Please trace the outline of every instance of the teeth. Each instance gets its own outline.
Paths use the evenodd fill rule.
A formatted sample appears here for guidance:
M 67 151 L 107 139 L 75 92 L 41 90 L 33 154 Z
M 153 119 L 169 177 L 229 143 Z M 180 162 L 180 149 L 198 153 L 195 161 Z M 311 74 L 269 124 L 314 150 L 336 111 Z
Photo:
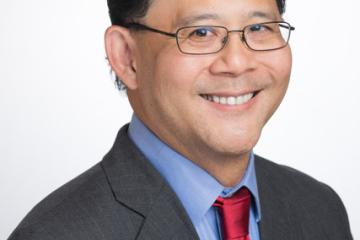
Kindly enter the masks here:
M 203 95 L 202 97 L 206 99 L 207 100 L 212 101 L 219 104 L 226 105 L 234 106 L 235 105 L 240 105 L 245 103 L 249 101 L 254 95 L 254 93 L 251 93 L 247 94 L 239 96 L 231 96 L 227 97 L 212 95 Z
M 237 98 L 235 97 L 228 97 L 227 100 L 227 104 L 230 105 L 235 105 L 237 102 Z
M 236 99 L 237 104 L 241 104 L 241 103 L 245 102 L 245 98 L 242 96 L 238 96 Z
M 227 104 L 227 98 L 225 97 L 220 97 L 220 104 Z

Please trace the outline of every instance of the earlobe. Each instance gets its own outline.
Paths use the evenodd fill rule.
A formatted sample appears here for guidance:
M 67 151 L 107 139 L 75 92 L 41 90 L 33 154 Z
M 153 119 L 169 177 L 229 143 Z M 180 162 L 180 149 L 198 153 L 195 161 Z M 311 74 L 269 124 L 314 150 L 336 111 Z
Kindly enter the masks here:
M 137 88 L 136 70 L 136 66 L 135 59 L 133 52 L 134 43 L 133 39 L 130 34 L 128 29 L 118 26 L 111 26 L 106 30 L 105 35 L 105 46 L 107 57 L 112 68 L 112 69 L 128 88 L 133 90 Z

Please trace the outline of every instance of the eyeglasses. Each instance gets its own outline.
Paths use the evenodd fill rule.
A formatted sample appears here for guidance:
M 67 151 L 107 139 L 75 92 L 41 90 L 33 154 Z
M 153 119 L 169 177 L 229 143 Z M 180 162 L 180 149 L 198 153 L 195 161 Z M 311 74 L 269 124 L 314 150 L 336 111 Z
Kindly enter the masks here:
M 179 28 L 175 33 L 166 32 L 138 23 L 130 23 L 125 26 L 135 30 L 145 30 L 165 35 L 176 39 L 178 47 L 181 52 L 186 54 L 201 55 L 217 53 L 225 47 L 228 41 L 230 33 L 241 33 L 241 39 L 249 49 L 256 51 L 268 51 L 280 49 L 287 46 L 290 38 L 291 32 L 296 29 L 288 23 L 283 21 L 274 21 L 270 22 L 266 22 L 253 24 L 245 26 L 243 29 L 237 30 L 228 30 L 226 27 L 220 26 L 202 25 L 198 26 L 187 26 Z

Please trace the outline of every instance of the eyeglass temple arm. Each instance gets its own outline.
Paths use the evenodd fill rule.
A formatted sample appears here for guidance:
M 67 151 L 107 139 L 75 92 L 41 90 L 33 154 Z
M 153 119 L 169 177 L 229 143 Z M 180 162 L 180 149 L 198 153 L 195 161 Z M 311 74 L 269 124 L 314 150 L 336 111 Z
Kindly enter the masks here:
M 280 26 L 288 29 L 291 31 L 295 30 L 295 27 L 294 27 L 290 25 L 284 25 L 280 23 Z
M 292 31 L 296 30 L 294 29 L 296 28 L 292 26 L 291 25 L 289 29 Z
M 142 24 L 136 23 L 130 23 L 126 24 L 127 29 L 128 28 L 132 28 L 138 30 L 146 30 L 154 32 L 165 35 L 167 36 L 176 38 L 176 33 L 171 33 L 167 32 L 152 28 Z

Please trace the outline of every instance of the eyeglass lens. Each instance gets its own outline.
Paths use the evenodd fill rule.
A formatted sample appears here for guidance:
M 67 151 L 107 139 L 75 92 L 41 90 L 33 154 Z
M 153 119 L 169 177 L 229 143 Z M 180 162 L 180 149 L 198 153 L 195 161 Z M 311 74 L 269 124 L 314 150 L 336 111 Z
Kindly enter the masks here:
M 288 23 L 282 22 L 275 22 L 271 23 L 260 23 L 247 26 L 242 30 L 236 30 L 228 31 L 225 27 L 217 26 L 199 26 L 185 27 L 178 30 L 177 35 L 177 40 L 180 50 L 185 53 L 194 54 L 205 54 L 218 52 L 224 47 L 228 40 L 228 34 L 235 32 L 244 32 L 242 38 L 248 47 L 253 50 L 260 51 L 264 51 L 278 49 L 286 46 L 290 37 L 291 27 Z

